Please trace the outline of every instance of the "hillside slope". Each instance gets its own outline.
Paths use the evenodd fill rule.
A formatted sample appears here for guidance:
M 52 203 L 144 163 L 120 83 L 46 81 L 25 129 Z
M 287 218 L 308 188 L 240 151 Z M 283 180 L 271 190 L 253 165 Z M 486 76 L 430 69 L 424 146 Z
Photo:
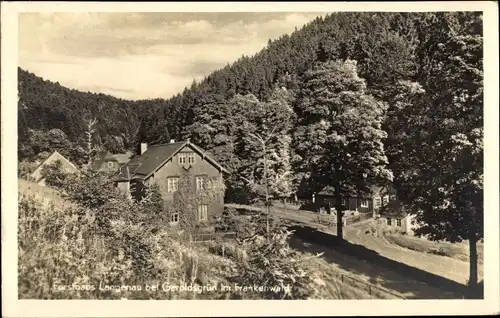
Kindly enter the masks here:
M 111 295 L 98 291 L 94 293 L 73 291 L 67 292 L 46 289 L 47 283 L 53 280 L 64 286 L 63 277 L 76 277 L 79 284 L 92 284 L 115 271 L 109 264 L 125 267 L 130 266 L 120 260 L 110 252 L 107 240 L 99 237 L 91 230 L 92 218 L 88 215 L 81 219 L 76 214 L 81 208 L 62 199 L 55 190 L 48 187 L 43 187 L 19 178 L 20 254 L 19 298 L 24 299 L 28 298 L 61 299 L 119 299 L 124 297 L 131 299 L 194 299 L 217 299 L 224 296 L 220 292 L 195 294 L 190 292 L 163 292 L 151 293 L 129 292 L 114 293 Z M 157 259 L 170 268 L 171 273 L 177 273 L 191 277 L 194 263 L 197 275 L 205 285 L 222 283 L 227 284 L 232 275 L 238 274 L 230 270 L 235 268 L 234 259 L 219 256 L 202 246 L 191 246 L 170 236 L 169 247 L 164 249 L 163 258 Z M 307 264 L 313 276 L 313 299 L 354 299 L 399 298 L 382 290 L 369 291 L 367 285 L 351 279 L 348 273 L 344 271 L 340 272 L 321 259 L 312 257 Z M 54 262 L 54 256 L 64 252 L 65 257 L 62 261 Z M 80 233 L 84 239 L 84 244 L 77 238 L 71 236 L 70 233 Z M 37 230 L 33 231 L 33 219 L 37 220 Z M 175 285 L 176 276 L 171 275 L 171 283 Z M 61 240 L 65 232 L 69 237 Z M 345 277 L 345 282 L 340 277 L 341 272 Z M 82 254 L 82 248 L 88 252 Z M 80 264 L 75 269 L 74 264 Z M 125 278 L 122 282 L 128 284 Z M 255 297 L 249 294 L 249 298 Z

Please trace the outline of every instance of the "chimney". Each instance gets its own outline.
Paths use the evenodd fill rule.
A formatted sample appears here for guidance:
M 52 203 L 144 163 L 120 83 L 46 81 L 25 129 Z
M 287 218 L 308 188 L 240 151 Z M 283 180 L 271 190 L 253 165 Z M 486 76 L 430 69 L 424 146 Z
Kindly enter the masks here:
M 146 152 L 148 147 L 147 143 L 141 143 L 140 152 L 141 156 L 144 152 Z
M 175 143 L 175 141 L 176 140 L 172 139 L 171 138 L 170 143 Z

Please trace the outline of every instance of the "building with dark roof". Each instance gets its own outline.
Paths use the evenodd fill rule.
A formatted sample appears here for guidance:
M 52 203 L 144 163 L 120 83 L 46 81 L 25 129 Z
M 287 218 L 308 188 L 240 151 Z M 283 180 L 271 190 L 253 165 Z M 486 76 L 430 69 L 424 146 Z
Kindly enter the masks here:
M 391 229 L 395 230 L 399 232 L 403 232 L 408 234 L 413 235 L 415 226 L 416 226 L 415 221 L 414 213 L 401 203 L 402 202 L 395 196 L 390 199 L 377 210 L 376 217 L 378 225 L 384 228 Z
M 97 159 L 93 162 L 90 167 L 92 171 L 108 174 L 114 174 L 118 172 L 121 166 L 127 163 L 133 155 L 133 153 L 129 152 L 121 154 L 112 154 L 108 151 L 104 151 L 99 154 Z
M 219 186 L 223 187 L 224 181 L 224 175 L 229 172 L 223 167 L 205 151 L 189 141 L 176 142 L 172 140 L 171 143 L 148 146 L 141 143 L 141 153 L 130 160 L 127 164 L 123 165 L 113 179 L 117 187 L 135 199 L 139 199 L 145 194 L 144 189 L 153 184 L 157 185 L 165 202 L 166 210 L 169 210 L 171 225 L 177 225 L 183 216 L 180 214 L 194 212 L 196 221 L 207 224 L 212 217 L 222 213 L 224 205 L 224 190 L 214 197 L 206 194 Z M 175 207 L 181 200 L 182 210 Z
M 383 206 L 387 204 L 391 201 L 396 200 L 397 196 L 397 191 L 391 183 L 381 185 L 373 186 L 369 188 L 370 191 L 364 194 L 352 194 L 341 198 L 342 205 L 346 211 L 354 211 L 362 213 L 372 213 L 374 217 Z M 315 204 L 319 209 L 329 211 L 334 210 L 336 201 L 334 187 L 328 186 L 315 195 Z

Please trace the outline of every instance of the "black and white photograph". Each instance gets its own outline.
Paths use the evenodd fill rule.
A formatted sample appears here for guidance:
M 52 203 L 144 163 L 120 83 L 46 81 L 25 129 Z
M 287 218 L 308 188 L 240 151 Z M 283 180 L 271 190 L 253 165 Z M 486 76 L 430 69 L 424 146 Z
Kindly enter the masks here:
M 53 10 L 24 3 L 24 8 L 8 15 L 14 31 L 8 70 L 4 53 L 7 18 L 2 15 L 2 197 L 12 201 L 7 209 L 2 199 L 2 225 L 15 249 L 9 255 L 16 272 L 9 273 L 16 301 L 49 300 L 194 301 L 174 306 L 197 307 L 198 300 L 253 300 L 311 300 L 356 300 L 448 300 L 494 302 L 474 307 L 498 313 L 498 168 L 487 166 L 498 159 L 498 86 L 488 84 L 486 77 L 498 81 L 498 60 L 486 67 L 486 55 L 498 58 L 498 39 L 491 52 L 486 50 L 485 9 L 497 11 L 498 2 L 482 2 L 465 10 L 382 10 L 372 3 L 373 10 L 350 10 L 348 5 L 336 10 L 333 3 L 289 10 L 284 3 L 267 11 L 235 6 L 225 11 L 223 3 L 211 3 L 213 11 L 202 12 L 195 4 L 184 3 L 183 10 L 155 10 L 135 4 L 136 11 L 118 8 L 120 3 L 77 5 L 58 8 L 55 1 Z M 410 301 L 399 306 L 432 310 Z M 393 302 L 382 302 L 387 315 Z M 17 224 L 4 224 L 6 214 Z M 327 306 L 335 316 L 335 302 Z M 2 251 L 7 238 L 2 232 Z M 485 99 L 485 85 L 491 97 Z

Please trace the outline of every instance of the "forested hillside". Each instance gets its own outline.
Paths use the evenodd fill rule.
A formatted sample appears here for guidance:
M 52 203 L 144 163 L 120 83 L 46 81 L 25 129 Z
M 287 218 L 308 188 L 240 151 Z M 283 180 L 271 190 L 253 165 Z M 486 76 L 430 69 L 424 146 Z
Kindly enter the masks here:
M 215 100 L 228 100 L 236 94 L 254 94 L 260 101 L 268 99 L 274 87 L 286 85 L 291 88 L 298 84 L 300 76 L 313 65 L 315 61 L 349 57 L 358 61 L 360 76 L 366 79 L 370 89 L 375 90 L 385 84 L 394 76 L 409 76 L 414 67 L 413 54 L 416 30 L 412 24 L 416 17 L 402 14 L 341 13 L 314 20 L 290 35 L 286 34 L 274 41 L 270 40 L 267 47 L 252 57 L 244 56 L 234 63 L 214 72 L 198 84 L 194 82 L 180 94 L 169 99 L 127 101 L 102 94 L 85 93 L 66 88 L 19 69 L 19 134 L 21 143 L 20 158 L 29 157 L 39 149 L 30 147 L 29 129 L 44 132 L 54 128 L 62 130 L 70 142 L 77 143 L 84 135 L 86 117 L 98 117 L 99 143 L 104 143 L 113 150 L 131 147 L 140 139 L 151 142 L 163 142 L 171 136 L 177 139 L 185 137 L 190 133 L 186 128 L 196 121 L 194 114 L 201 107 Z
M 57 83 L 50 82 L 24 70 L 18 69 L 19 102 L 18 107 L 19 159 L 28 159 L 36 155 L 40 152 L 57 150 L 76 161 L 84 156 L 84 151 L 87 129 L 86 122 L 94 118 L 98 119 L 98 131 L 94 135 L 95 143 L 104 144 L 112 151 L 119 152 L 132 145 L 141 120 L 142 113 L 141 104 L 101 94 L 87 93 L 64 87 Z

